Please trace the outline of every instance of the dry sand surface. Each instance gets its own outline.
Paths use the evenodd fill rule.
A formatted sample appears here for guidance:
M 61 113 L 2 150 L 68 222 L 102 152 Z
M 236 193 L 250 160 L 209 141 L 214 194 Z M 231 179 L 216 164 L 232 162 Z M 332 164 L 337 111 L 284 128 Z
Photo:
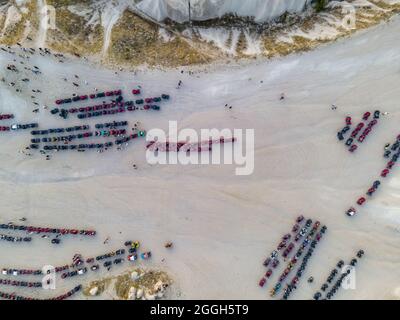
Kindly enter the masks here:
M 27 224 L 97 229 L 98 235 L 93 239 L 66 239 L 58 246 L 51 245 L 48 239 L 35 238 L 30 244 L 0 243 L 0 267 L 40 267 L 44 264 L 63 265 L 77 252 L 90 256 L 121 248 L 125 240 L 136 239 L 153 252 L 153 258 L 141 265 L 167 271 L 175 281 L 171 298 L 224 299 L 269 299 L 269 290 L 259 287 L 257 283 L 265 271 L 262 262 L 278 243 L 281 236 L 290 230 L 296 216 L 302 214 L 327 226 L 328 230 L 308 264 L 305 275 L 291 298 L 310 299 L 339 259 L 347 261 L 361 248 L 367 253 L 357 267 L 357 290 L 340 290 L 336 297 L 340 299 L 398 299 L 400 283 L 399 168 L 394 169 L 371 200 L 351 219 L 344 214 L 378 177 L 386 162 L 382 156 L 384 143 L 393 141 L 399 133 L 400 33 L 400 19 L 395 19 L 373 29 L 305 54 L 242 65 L 211 66 L 205 71 L 181 74 L 180 70 L 140 70 L 136 73 L 109 71 L 73 58 L 59 64 L 56 59 L 34 55 L 28 64 L 39 66 L 42 76 L 31 76 L 30 84 L 23 84 L 24 92 L 18 95 L 3 82 L 0 87 L 0 113 L 15 113 L 17 123 L 38 121 L 41 129 L 86 123 L 91 124 L 112 119 L 105 117 L 83 122 L 72 116 L 66 121 L 43 110 L 34 114 L 29 90 L 41 88 L 37 100 L 52 107 L 56 97 L 70 96 L 73 92 L 88 93 L 94 89 L 121 88 L 128 98 L 133 87 L 141 85 L 146 96 L 170 93 L 171 101 L 162 105 L 162 111 L 129 113 L 113 118 L 140 122 L 144 129 L 160 128 L 167 129 L 169 120 L 177 120 L 179 128 L 247 128 L 255 130 L 255 170 L 251 176 L 235 176 L 235 165 L 191 166 L 146 164 L 144 141 L 135 141 L 122 151 L 55 153 L 48 162 L 38 152 L 29 157 L 21 153 L 31 137 L 28 132 L 0 133 L 0 222 L 5 223 L 27 217 Z M 356 153 L 352 154 L 336 139 L 336 132 L 343 127 L 345 115 L 351 115 L 357 124 L 363 112 L 378 109 L 386 113 Z M 74 283 L 86 283 L 107 274 L 101 271 L 81 278 L 58 281 L 57 293 L 72 288 Z M 0 51 L 1 74 L 9 83 L 15 75 L 5 71 L 5 66 L 17 57 Z M 47 297 L 55 293 L 16 289 L 20 294 Z M 74 73 L 80 76 L 79 83 L 88 82 L 77 89 L 71 85 Z M 126 261 L 122 267 L 114 267 L 111 273 L 120 273 L 129 266 Z M 174 242 L 174 248 L 168 251 L 163 245 L 169 240 Z M 268 289 L 277 281 L 278 272 L 268 284 Z M 306 280 L 312 274 L 315 283 L 309 285 Z M 183 81 L 182 88 L 176 89 L 178 79 Z M 286 96 L 285 101 L 278 101 L 282 91 Z M 331 110 L 331 104 L 338 105 L 338 110 Z M 12 288 L 0 289 L 11 293 Z

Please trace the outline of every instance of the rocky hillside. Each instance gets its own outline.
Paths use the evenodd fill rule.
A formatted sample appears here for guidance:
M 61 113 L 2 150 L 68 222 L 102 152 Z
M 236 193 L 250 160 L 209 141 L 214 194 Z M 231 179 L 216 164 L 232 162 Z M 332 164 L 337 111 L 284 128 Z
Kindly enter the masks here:
M 242 16 L 227 14 L 206 20 L 187 22 L 177 22 L 170 19 L 158 19 L 142 8 L 146 0 L 10 0 L 0 2 L 0 43 L 8 45 L 20 43 L 28 47 L 48 47 L 57 51 L 86 56 L 91 59 L 109 64 L 136 66 L 146 64 L 153 66 L 158 65 L 174 67 L 183 65 L 200 64 L 216 60 L 261 57 L 270 57 L 289 54 L 294 51 L 308 50 L 320 44 L 351 34 L 357 30 L 369 27 L 389 18 L 400 11 L 400 0 L 373 0 L 331 1 L 319 12 L 311 6 L 300 14 L 286 11 L 273 21 L 261 22 L 254 16 Z

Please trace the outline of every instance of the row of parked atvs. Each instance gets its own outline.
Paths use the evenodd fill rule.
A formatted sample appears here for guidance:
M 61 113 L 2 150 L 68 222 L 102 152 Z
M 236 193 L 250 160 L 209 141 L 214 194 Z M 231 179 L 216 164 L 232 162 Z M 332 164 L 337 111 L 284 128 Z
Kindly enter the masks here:
M 392 145 L 389 151 L 390 144 L 385 144 L 385 150 L 384 157 L 386 158 L 390 156 L 391 152 L 396 152 L 392 156 L 389 162 L 387 163 L 385 168 L 381 171 L 380 176 L 383 178 L 387 177 L 391 170 L 395 165 L 399 159 L 400 155 L 400 135 L 398 135 L 396 141 Z M 367 190 L 366 195 L 371 196 L 374 194 L 381 184 L 379 180 L 373 182 L 371 187 Z M 358 212 L 353 206 L 346 211 L 347 216 L 353 216 Z M 363 196 L 358 199 L 356 203 L 361 206 L 366 202 L 367 198 Z
M 356 258 L 353 258 L 350 262 L 349 267 L 344 268 L 344 261 L 342 260 L 339 261 L 336 266 L 337 268 L 333 269 L 329 275 L 325 283 L 321 287 L 321 291 L 324 292 L 329 288 L 329 284 L 331 284 L 337 275 L 340 273 L 340 277 L 332 287 L 326 294 L 326 299 L 331 299 L 336 293 L 341 286 L 343 281 L 351 272 L 351 268 L 354 268 L 358 262 Z M 322 292 L 317 292 L 313 295 L 314 300 L 320 300 L 322 297 Z M 361 259 L 364 254 L 364 250 L 360 249 L 357 253 L 357 258 Z
M 310 246 L 307 252 L 303 258 L 302 262 L 295 275 L 291 281 L 284 290 L 283 299 L 286 300 L 288 299 L 293 290 L 297 288 L 297 284 L 302 276 L 308 263 L 308 262 L 312 255 L 319 241 L 321 240 L 322 236 L 326 231 L 327 227 L 325 226 L 322 227 L 319 233 L 318 232 L 312 241 L 311 238 L 317 230 L 318 226 L 317 227 L 315 223 L 314 226 L 306 240 L 311 241 Z M 309 242 L 303 242 L 304 249 Z M 297 258 L 297 253 L 295 257 Z
M 129 106 L 127 107 L 120 107 L 117 109 L 106 110 L 93 112 L 85 113 L 81 113 L 76 116 L 80 119 L 84 119 L 88 118 L 104 116 L 109 115 L 113 115 L 126 112 L 127 111 L 133 111 L 141 109 L 138 107 L 133 106 Z M 144 105 L 142 110 L 154 110 L 158 111 L 160 110 L 160 106 L 156 105 Z
M 0 234 L 0 240 L 6 241 L 9 242 L 29 242 L 33 239 L 30 237 L 16 237 L 3 234 Z
M 11 300 L 38 300 L 37 298 L 20 296 L 15 294 L 16 293 L 8 293 L 0 292 L 0 298 Z M 80 285 L 78 285 L 71 290 L 64 294 L 56 297 L 47 299 L 48 300 L 63 300 L 70 297 L 81 290 L 82 286 Z

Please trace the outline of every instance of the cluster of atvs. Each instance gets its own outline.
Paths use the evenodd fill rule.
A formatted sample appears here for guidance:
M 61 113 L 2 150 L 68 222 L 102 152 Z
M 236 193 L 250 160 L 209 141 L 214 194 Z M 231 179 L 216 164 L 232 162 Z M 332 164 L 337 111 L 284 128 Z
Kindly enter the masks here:
M 30 237 L 16 237 L 3 234 L 0 234 L 0 240 L 6 241 L 9 242 L 31 242 L 32 238 Z
M 385 145 L 385 149 L 384 156 L 385 158 L 389 158 L 392 152 L 395 152 L 392 156 L 390 160 L 387 164 L 385 169 L 383 169 L 381 173 L 381 177 L 385 177 L 389 174 L 391 170 L 398 160 L 400 156 L 400 135 L 398 135 L 395 142 L 392 145 L 388 144 Z M 389 148 L 389 146 L 390 147 L 390 151 Z
M 154 102 L 160 102 L 163 100 L 169 100 L 170 96 L 167 94 L 162 94 L 161 97 L 155 97 L 142 99 L 138 99 L 134 101 L 123 102 L 122 91 L 120 90 L 113 91 L 110 91 L 88 95 L 77 95 L 71 98 L 56 100 L 56 104 L 59 105 L 91 99 L 116 96 L 117 97 L 112 103 L 105 103 L 97 105 L 77 108 L 63 109 L 55 108 L 51 110 L 51 115 L 59 114 L 62 118 L 66 119 L 69 113 L 75 113 L 80 112 L 77 117 L 80 119 L 103 116 L 104 115 L 111 115 L 128 111 L 134 111 L 140 109 L 133 104 L 140 105 L 147 104 L 142 108 L 145 110 L 160 110 L 159 105 L 149 105 Z M 140 89 L 135 89 L 131 92 L 135 95 L 141 94 Z M 114 110 L 109 110 L 109 109 L 119 108 Z
M 108 130 L 102 130 L 93 132 L 87 132 L 63 136 L 59 136 L 36 138 L 31 139 L 30 149 L 39 149 L 39 143 L 66 142 L 70 142 L 76 139 L 80 139 L 89 138 L 95 136 L 101 136 L 105 137 L 112 136 L 121 136 L 127 133 L 125 129 L 110 129 L 120 126 L 125 126 L 129 123 L 126 121 L 119 121 L 121 122 L 100 123 L 95 125 L 96 129 L 105 128 L 111 128 Z M 97 143 L 73 145 L 47 145 L 42 148 L 47 151 L 54 150 L 60 151 L 65 150 L 94 149 L 100 149 L 112 147 L 113 142 L 107 142 L 105 143 Z M 64 128 L 59 128 L 31 131 L 31 135 L 44 135 L 54 133 L 60 133 L 86 130 L 90 129 L 89 125 L 81 125 L 77 126 Z
M 359 133 L 365 126 L 364 122 L 360 122 L 356 127 L 351 133 L 350 137 L 346 140 L 345 145 L 349 147 L 349 152 L 354 152 L 359 147 L 354 143 L 354 139 L 356 139 Z M 357 140 L 361 144 L 369 134 L 374 126 L 377 124 L 377 121 L 380 117 L 380 111 L 376 110 L 373 115 L 374 119 L 369 122 L 364 130 Z M 348 116 L 345 120 L 346 126 L 342 130 L 337 133 L 337 136 L 340 141 L 345 139 L 345 135 L 350 130 L 352 123 L 352 118 Z M 362 118 L 366 122 L 372 114 L 369 112 L 365 112 Z
M 95 124 L 96 129 L 106 128 L 109 130 L 100 130 L 93 132 L 87 132 L 62 136 L 58 136 L 38 138 L 32 138 L 30 148 L 33 149 L 39 149 L 39 143 L 70 142 L 76 139 L 81 139 L 93 137 L 111 137 L 121 137 L 115 141 L 115 145 L 120 145 L 138 137 L 145 137 L 145 131 L 138 131 L 129 136 L 125 136 L 127 130 L 123 129 L 115 129 L 115 128 L 128 125 L 128 121 L 115 121 L 113 122 Z M 50 145 L 46 145 L 42 148 L 46 151 L 59 151 L 74 150 L 83 151 L 86 149 L 106 149 L 112 147 L 114 143 L 112 142 L 107 142 L 103 143 L 76 144 Z M 84 130 L 91 128 L 87 125 L 80 125 L 82 126 L 77 126 L 65 128 L 57 128 L 31 131 L 31 135 L 44 135 L 54 133 L 60 133 Z
M 113 258 L 117 256 L 124 255 L 126 251 L 125 249 L 119 249 L 105 254 L 99 255 L 94 258 L 87 258 L 85 261 L 80 254 L 74 255 L 73 260 L 73 267 L 78 268 L 72 271 L 66 272 L 61 275 L 62 279 L 67 278 L 85 274 L 88 270 L 88 268 L 84 266 L 85 262 L 90 265 L 90 270 L 93 271 L 99 270 L 100 265 L 96 263 L 103 260 L 107 260 L 103 263 L 103 267 L 109 270 L 113 264 L 116 265 L 123 263 L 125 260 L 122 258 L 118 258 L 118 257 L 113 260 L 108 260 Z M 136 261 L 138 258 L 138 251 L 140 244 L 138 241 L 128 241 L 124 244 L 129 247 L 129 254 L 126 258 L 130 261 Z M 144 260 L 151 258 L 151 251 L 140 253 L 140 257 Z
M 100 104 L 98 105 L 82 107 L 75 107 L 68 109 L 62 109 L 61 111 L 57 108 L 50 110 L 53 115 L 63 111 L 65 112 L 74 114 L 75 113 L 82 113 L 95 111 L 99 111 L 111 109 L 118 107 L 126 107 L 131 106 L 135 103 L 132 101 L 128 101 L 124 102 L 120 101 L 115 101 L 113 102 Z

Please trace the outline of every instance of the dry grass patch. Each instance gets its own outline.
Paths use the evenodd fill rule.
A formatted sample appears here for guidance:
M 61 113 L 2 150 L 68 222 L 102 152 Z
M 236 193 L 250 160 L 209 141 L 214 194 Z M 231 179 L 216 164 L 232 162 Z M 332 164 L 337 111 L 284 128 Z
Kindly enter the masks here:
M 138 65 L 142 64 L 155 65 L 162 65 L 172 67 L 195 64 L 209 63 L 209 59 L 193 48 L 185 41 L 176 36 L 172 41 L 165 42 L 160 38 L 158 26 L 144 20 L 133 13 L 127 10 L 123 15 L 119 22 L 114 27 L 112 33 L 111 45 L 109 51 L 110 63 L 120 63 L 130 65 Z

